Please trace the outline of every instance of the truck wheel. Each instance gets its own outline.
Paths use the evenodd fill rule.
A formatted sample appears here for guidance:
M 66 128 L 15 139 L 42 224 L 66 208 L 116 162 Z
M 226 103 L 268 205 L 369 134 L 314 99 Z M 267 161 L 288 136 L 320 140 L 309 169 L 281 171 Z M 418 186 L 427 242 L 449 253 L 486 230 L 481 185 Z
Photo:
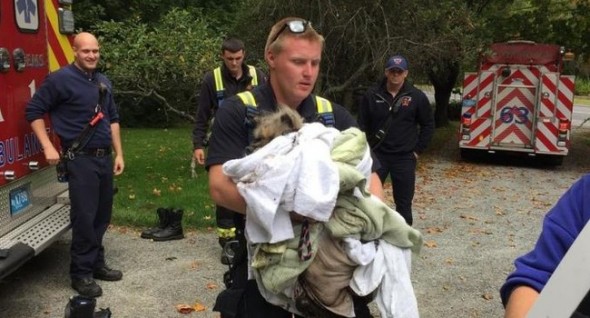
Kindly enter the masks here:
M 564 156 L 554 155 L 546 155 L 542 157 L 541 156 L 542 163 L 549 166 L 560 166 L 563 164 Z
M 481 151 L 478 150 L 461 148 L 460 151 L 460 155 L 463 160 L 468 161 L 473 161 L 481 158 Z

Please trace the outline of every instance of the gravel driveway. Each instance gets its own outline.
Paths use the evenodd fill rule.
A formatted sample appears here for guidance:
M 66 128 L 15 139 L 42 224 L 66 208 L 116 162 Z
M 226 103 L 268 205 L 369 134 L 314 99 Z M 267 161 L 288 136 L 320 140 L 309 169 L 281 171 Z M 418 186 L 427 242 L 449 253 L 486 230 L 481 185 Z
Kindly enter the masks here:
M 574 132 L 574 145 L 571 153 L 560 167 L 544 167 L 511 158 L 497 158 L 478 163 L 461 161 L 454 140 L 439 151 L 425 155 L 420 159 L 415 202 L 415 227 L 423 233 L 425 241 L 420 257 L 414 259 L 412 278 L 422 317 L 501 317 L 503 313 L 498 291 L 506 276 L 512 269 L 512 262 L 514 258 L 531 248 L 539 233 L 542 217 L 563 192 L 590 167 L 590 146 L 576 141 L 576 135 L 590 134 L 590 130 L 577 128 Z M 219 262 L 219 249 L 213 232 L 190 232 L 185 239 L 171 242 L 154 242 L 138 238 L 140 232 L 112 226 L 104 240 L 111 266 L 124 270 L 124 279 L 119 282 L 102 282 L 104 295 L 98 299 L 98 307 L 110 307 L 114 318 L 218 317 L 211 310 L 215 297 L 222 287 L 221 277 L 225 268 Z M 62 317 L 67 300 L 74 292 L 69 286 L 68 272 L 69 254 L 69 235 L 65 235 L 61 240 L 0 283 L 0 318 L 37 317 Z M 204 311 L 181 314 L 174 307 L 179 304 L 194 305 L 198 303 L 207 307 Z

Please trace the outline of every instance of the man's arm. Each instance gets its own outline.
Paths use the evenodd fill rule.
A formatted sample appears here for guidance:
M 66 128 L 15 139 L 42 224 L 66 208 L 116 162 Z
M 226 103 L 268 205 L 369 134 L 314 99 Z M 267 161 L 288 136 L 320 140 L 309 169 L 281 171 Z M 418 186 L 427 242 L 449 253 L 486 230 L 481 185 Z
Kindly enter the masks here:
M 222 165 L 212 165 L 209 169 L 208 174 L 210 193 L 211 197 L 216 204 L 242 214 L 246 214 L 246 203 L 244 199 L 238 191 L 237 186 L 231 179 L 223 173 Z
M 35 119 L 30 124 L 32 129 L 39 141 L 42 147 L 46 159 L 50 165 L 56 165 L 59 161 L 60 157 L 59 154 L 52 143 L 47 133 L 45 123 L 43 119 Z
M 124 167 L 124 163 L 122 145 L 120 135 L 120 126 L 118 122 L 115 122 L 110 124 L 111 130 L 112 146 L 115 152 L 114 169 L 114 174 L 119 175 L 123 173 Z
M 377 173 L 373 172 L 370 177 L 369 184 L 369 192 L 378 198 L 382 201 L 384 200 L 384 194 L 382 184 L 380 179 Z
M 532 307 L 539 294 L 536 290 L 528 286 L 521 285 L 515 288 L 512 292 L 508 300 L 506 307 L 505 314 L 504 318 L 521 318 L 526 317 L 526 315 Z
M 215 106 L 216 98 L 215 93 L 209 82 L 213 78 L 208 73 L 204 78 L 201 87 L 199 98 L 199 100 L 196 111 L 195 123 L 192 135 L 193 141 L 194 157 L 200 165 L 204 165 L 205 161 L 204 149 L 204 141 L 206 137 L 209 126 L 209 122 L 212 116 L 213 109 Z

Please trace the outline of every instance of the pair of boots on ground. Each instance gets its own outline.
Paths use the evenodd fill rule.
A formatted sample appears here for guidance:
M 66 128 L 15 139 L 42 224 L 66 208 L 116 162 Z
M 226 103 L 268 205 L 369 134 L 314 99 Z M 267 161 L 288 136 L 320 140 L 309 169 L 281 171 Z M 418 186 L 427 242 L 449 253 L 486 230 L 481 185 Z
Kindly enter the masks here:
M 103 309 L 102 307 L 99 311 L 95 312 L 96 304 L 96 299 L 79 295 L 71 297 L 66 306 L 65 313 L 65 318 L 111 318 L 111 312 L 109 308 Z
M 158 226 L 146 229 L 141 234 L 141 238 L 152 239 L 155 241 L 162 241 L 175 240 L 184 238 L 182 226 L 183 209 L 167 208 L 163 208 L 161 207 L 156 210 L 158 216 L 159 224 Z

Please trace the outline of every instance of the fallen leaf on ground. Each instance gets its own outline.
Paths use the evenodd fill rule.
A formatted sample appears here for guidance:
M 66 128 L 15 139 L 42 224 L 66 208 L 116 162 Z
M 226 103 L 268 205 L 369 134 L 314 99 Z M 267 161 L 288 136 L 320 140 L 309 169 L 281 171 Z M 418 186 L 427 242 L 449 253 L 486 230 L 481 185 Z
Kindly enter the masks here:
M 194 310 L 198 312 L 205 311 L 207 309 L 204 305 L 199 303 L 195 303 L 193 307 Z
M 425 241 L 424 244 L 425 246 L 430 248 L 434 248 L 438 246 L 436 242 L 434 241 Z
M 177 306 L 176 304 L 176 309 L 179 313 L 184 314 L 188 314 L 196 310 L 195 309 L 194 307 L 186 304 L 178 304 Z
M 473 216 L 465 215 L 461 215 L 460 217 L 464 219 L 473 220 L 478 220 L 478 218 Z
M 212 282 L 209 283 L 206 285 L 207 289 L 214 289 L 218 288 L 218 285 L 214 283 L 210 283 Z
M 436 226 L 434 227 L 430 227 L 426 228 L 426 232 L 430 234 L 437 233 L 442 233 L 443 231 L 440 227 Z

